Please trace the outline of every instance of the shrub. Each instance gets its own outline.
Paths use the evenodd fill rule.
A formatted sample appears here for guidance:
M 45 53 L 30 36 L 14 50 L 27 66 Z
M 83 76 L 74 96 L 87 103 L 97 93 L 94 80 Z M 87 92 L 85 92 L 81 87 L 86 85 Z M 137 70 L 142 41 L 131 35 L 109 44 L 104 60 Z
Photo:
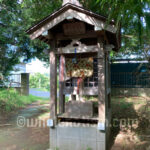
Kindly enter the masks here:
M 33 96 L 29 95 L 31 96 L 22 96 L 14 89 L 0 89 L 0 112 L 10 112 L 22 107 L 24 107 L 26 105 L 36 101 L 39 100 L 37 97 Z

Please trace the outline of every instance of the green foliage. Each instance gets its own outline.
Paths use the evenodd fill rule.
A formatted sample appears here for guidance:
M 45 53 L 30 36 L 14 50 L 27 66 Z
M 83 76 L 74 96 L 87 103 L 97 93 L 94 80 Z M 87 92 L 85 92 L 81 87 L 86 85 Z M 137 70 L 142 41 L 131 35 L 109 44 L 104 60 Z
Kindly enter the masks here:
M 150 14 L 149 16 L 150 8 L 150 1 L 148 0 L 98 0 L 84 0 L 82 1 L 84 5 L 84 6 L 92 10 L 97 13 L 98 13 L 109 17 L 108 22 L 114 19 L 117 27 L 121 26 L 122 36 L 122 47 L 119 53 L 111 55 L 111 56 L 116 58 L 117 57 L 129 58 L 131 55 L 135 55 L 137 57 L 143 58 L 148 57 L 144 55 L 148 55 L 149 58 L 148 52 L 149 53 L 147 50 L 145 52 L 145 47 L 149 46 L 150 38 Z
M 17 5 L 17 1 L 15 0 L 10 0 L 6 1 L 1 1 L 0 4 L 0 40 L 0 70 L 4 75 L 8 72 L 5 70 L 11 70 L 13 65 L 19 62 L 18 58 L 15 57 L 15 48 L 10 47 L 11 45 L 15 46 L 16 45 L 17 47 L 17 39 L 19 32 L 19 31 L 16 26 L 16 22 L 18 18 L 17 15 L 19 16 L 19 12 L 17 12 L 17 10 L 19 11 Z
M 40 89 L 49 91 L 50 89 L 50 85 L 49 76 L 43 75 L 45 74 L 37 73 L 35 75 L 31 75 L 30 78 L 30 88 L 39 88 Z
M 87 148 L 87 150 L 93 150 L 91 148 Z
M 26 62 L 33 58 L 37 57 L 42 60 L 44 61 L 48 61 L 48 56 L 44 54 L 43 49 L 48 47 L 48 46 L 39 41 L 34 41 L 36 42 L 31 41 L 25 32 L 26 28 L 26 22 L 29 26 L 30 24 L 30 19 L 26 20 L 27 19 L 26 17 L 32 18 L 25 13 L 25 9 L 21 8 L 21 3 L 17 0 L 11 0 L 3 1 L 4 0 L 0 1 L 0 74 L 1 72 L 4 76 L 8 76 L 9 72 L 13 70 L 13 66 L 19 63 L 20 63 L 20 59 L 23 59 L 24 62 Z
M 126 119 L 129 115 L 131 119 L 132 118 L 136 118 L 137 116 L 136 112 L 135 111 L 133 106 L 133 102 L 132 101 L 130 102 L 127 101 L 126 98 L 124 98 L 112 97 L 112 105 L 111 103 L 112 109 L 112 114 L 113 118 L 122 119 Z
M 36 23 L 53 12 L 61 6 L 63 0 L 4 0 L 0 0 L 0 72 L 5 76 L 12 70 L 14 65 L 20 62 L 20 58 L 27 62 L 31 59 L 36 57 L 43 61 L 48 62 L 48 55 L 45 55 L 43 51 L 45 49 L 49 46 L 43 43 L 38 40 L 31 41 L 25 32 L 30 26 Z M 111 54 L 112 57 L 128 57 L 132 54 L 136 54 L 140 57 L 144 57 L 149 58 L 147 47 L 149 47 L 150 37 L 150 17 L 149 13 L 150 9 L 150 0 L 89 0 L 79 0 L 83 3 L 84 7 L 102 15 L 108 16 L 109 19 L 108 22 L 113 19 L 114 19 L 118 28 L 121 24 L 122 30 L 122 47 L 119 54 Z
M 34 96 L 21 96 L 16 90 L 12 89 L 0 89 L 0 112 L 10 112 L 22 107 L 23 107 L 28 104 L 32 104 L 31 103 L 36 101 L 40 99 L 39 98 Z
M 26 23 L 26 29 L 28 28 L 35 23 L 36 23 L 47 16 L 54 11 L 60 7 L 61 7 L 61 5 L 62 1 L 60 0 L 24 0 L 23 2 L 22 0 L 21 7 L 23 9 L 24 17 L 25 21 L 26 19 L 25 25 Z

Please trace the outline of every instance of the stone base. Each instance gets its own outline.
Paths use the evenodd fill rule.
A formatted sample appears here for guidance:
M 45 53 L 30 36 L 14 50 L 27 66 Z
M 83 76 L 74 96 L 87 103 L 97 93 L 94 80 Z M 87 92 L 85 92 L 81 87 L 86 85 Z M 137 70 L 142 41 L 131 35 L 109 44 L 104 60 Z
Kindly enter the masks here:
M 65 108 L 65 112 L 68 117 L 86 117 L 84 118 L 89 117 L 87 118 L 91 117 L 92 119 L 93 115 L 93 102 L 89 101 L 84 102 L 78 101 L 70 101 L 66 103 Z
M 106 139 L 106 135 L 104 132 L 100 132 L 97 128 L 97 125 L 74 123 L 62 123 L 64 122 L 60 123 L 53 129 L 51 127 L 50 132 L 50 150 L 106 150 L 105 139 Z

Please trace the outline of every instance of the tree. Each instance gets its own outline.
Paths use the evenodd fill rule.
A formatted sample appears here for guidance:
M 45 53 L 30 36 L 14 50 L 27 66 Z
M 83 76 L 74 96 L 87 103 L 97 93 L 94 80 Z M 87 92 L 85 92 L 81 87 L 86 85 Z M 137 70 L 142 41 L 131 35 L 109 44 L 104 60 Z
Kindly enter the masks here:
M 36 73 L 35 75 L 31 75 L 30 78 L 30 88 L 37 88 L 41 89 L 41 88 L 49 91 L 50 87 L 49 81 L 50 83 L 49 79 L 50 78 L 45 75 L 40 73 Z
M 17 39 L 15 39 L 15 37 L 17 38 L 18 30 L 16 27 L 15 23 L 17 19 L 17 17 L 15 16 L 19 15 L 19 12 L 17 10 L 16 0 L 9 1 L 11 0 L 5 1 L 1 0 L 0 3 L 0 71 L 5 74 L 4 75 L 8 72 L 5 70 L 11 70 L 13 65 L 19 62 L 18 61 L 17 57 L 15 57 L 15 45 L 17 45 Z M 15 31 L 17 32 L 14 32 Z
M 50 47 L 47 45 L 37 40 L 31 41 L 25 32 L 26 29 L 54 11 L 60 7 L 62 3 L 62 0 L 4 0 L 0 0 L 0 71 L 3 75 L 7 75 L 14 65 L 20 62 L 20 58 L 27 62 L 31 59 L 36 57 L 43 61 L 48 62 L 48 56 L 44 54 L 43 50 Z M 112 56 L 117 57 L 127 57 L 133 54 L 139 55 L 143 57 L 149 58 L 149 51 L 150 29 L 150 0 L 80 0 L 84 7 L 102 15 L 108 16 L 108 22 L 113 19 L 115 20 L 117 26 L 121 25 L 122 37 L 122 47 L 120 51 L 117 55 L 112 54 Z
M 141 56 L 141 52 L 142 52 L 142 57 L 144 57 L 144 53 L 141 51 L 144 47 L 145 43 L 145 37 L 149 39 L 150 35 L 150 12 L 149 14 L 150 8 L 150 1 L 148 0 L 95 0 L 80 0 L 84 7 L 91 10 L 96 13 L 106 16 L 108 16 L 108 22 L 113 19 L 114 19 L 118 28 L 121 24 L 122 38 L 122 47 L 120 51 L 121 52 L 116 55 L 112 55 L 115 57 L 129 57 L 129 55 L 133 54 L 138 55 L 140 52 L 140 58 Z M 32 22 L 36 22 L 48 15 L 56 9 L 60 7 L 62 2 L 61 0 L 53 0 L 51 1 L 47 0 L 41 1 L 43 0 L 33 0 L 35 1 L 28 0 L 30 1 L 25 1 L 21 4 L 23 8 L 29 8 L 26 10 L 27 18 L 31 19 L 32 20 L 28 25 Z M 26 7 L 30 5 L 31 7 Z
M 102 14 L 109 17 L 109 21 L 113 19 L 115 20 L 117 26 L 121 25 L 122 37 L 122 48 L 120 49 L 120 53 L 119 53 L 115 56 L 120 57 L 126 57 L 128 58 L 131 54 L 136 55 L 139 57 L 145 57 L 143 51 L 145 47 L 145 43 L 147 45 L 146 41 L 150 39 L 150 0 L 82 0 L 83 4 L 88 8 L 96 12 L 97 13 Z
M 31 41 L 25 32 L 26 26 L 25 22 L 26 22 L 25 16 L 27 15 L 25 13 L 21 6 L 21 1 L 17 0 L 0 0 L 0 73 L 1 73 L 5 76 L 7 76 L 12 69 L 13 71 L 13 66 L 19 63 L 22 58 L 24 62 L 26 62 L 35 57 L 37 57 L 42 60 L 46 61 L 47 60 L 48 62 L 48 57 L 44 54 L 43 49 L 47 47 L 49 47 L 43 43 L 39 41 Z

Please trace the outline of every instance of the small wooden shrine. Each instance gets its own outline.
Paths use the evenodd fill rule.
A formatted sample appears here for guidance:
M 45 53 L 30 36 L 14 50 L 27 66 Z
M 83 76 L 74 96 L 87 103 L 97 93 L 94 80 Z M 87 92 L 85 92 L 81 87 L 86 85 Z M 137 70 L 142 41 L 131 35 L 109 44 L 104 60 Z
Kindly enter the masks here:
M 61 8 L 42 20 L 37 24 L 28 29 L 27 32 L 32 40 L 38 39 L 50 45 L 49 55 L 50 57 L 50 124 L 50 149 L 53 150 L 57 149 L 64 150 L 85 150 L 89 149 L 94 150 L 105 150 L 109 148 L 108 144 L 109 134 L 109 127 L 111 116 L 111 107 L 110 103 L 111 99 L 110 73 L 109 54 L 111 50 L 118 51 L 120 47 L 120 31 L 115 26 L 114 22 L 112 20 L 108 25 L 106 17 L 99 15 L 83 8 L 79 1 L 75 0 L 64 0 Z M 59 69 L 59 97 L 57 97 L 57 73 Z M 98 101 L 86 100 L 87 96 L 97 96 Z M 65 98 L 70 94 L 70 99 L 68 102 Z

